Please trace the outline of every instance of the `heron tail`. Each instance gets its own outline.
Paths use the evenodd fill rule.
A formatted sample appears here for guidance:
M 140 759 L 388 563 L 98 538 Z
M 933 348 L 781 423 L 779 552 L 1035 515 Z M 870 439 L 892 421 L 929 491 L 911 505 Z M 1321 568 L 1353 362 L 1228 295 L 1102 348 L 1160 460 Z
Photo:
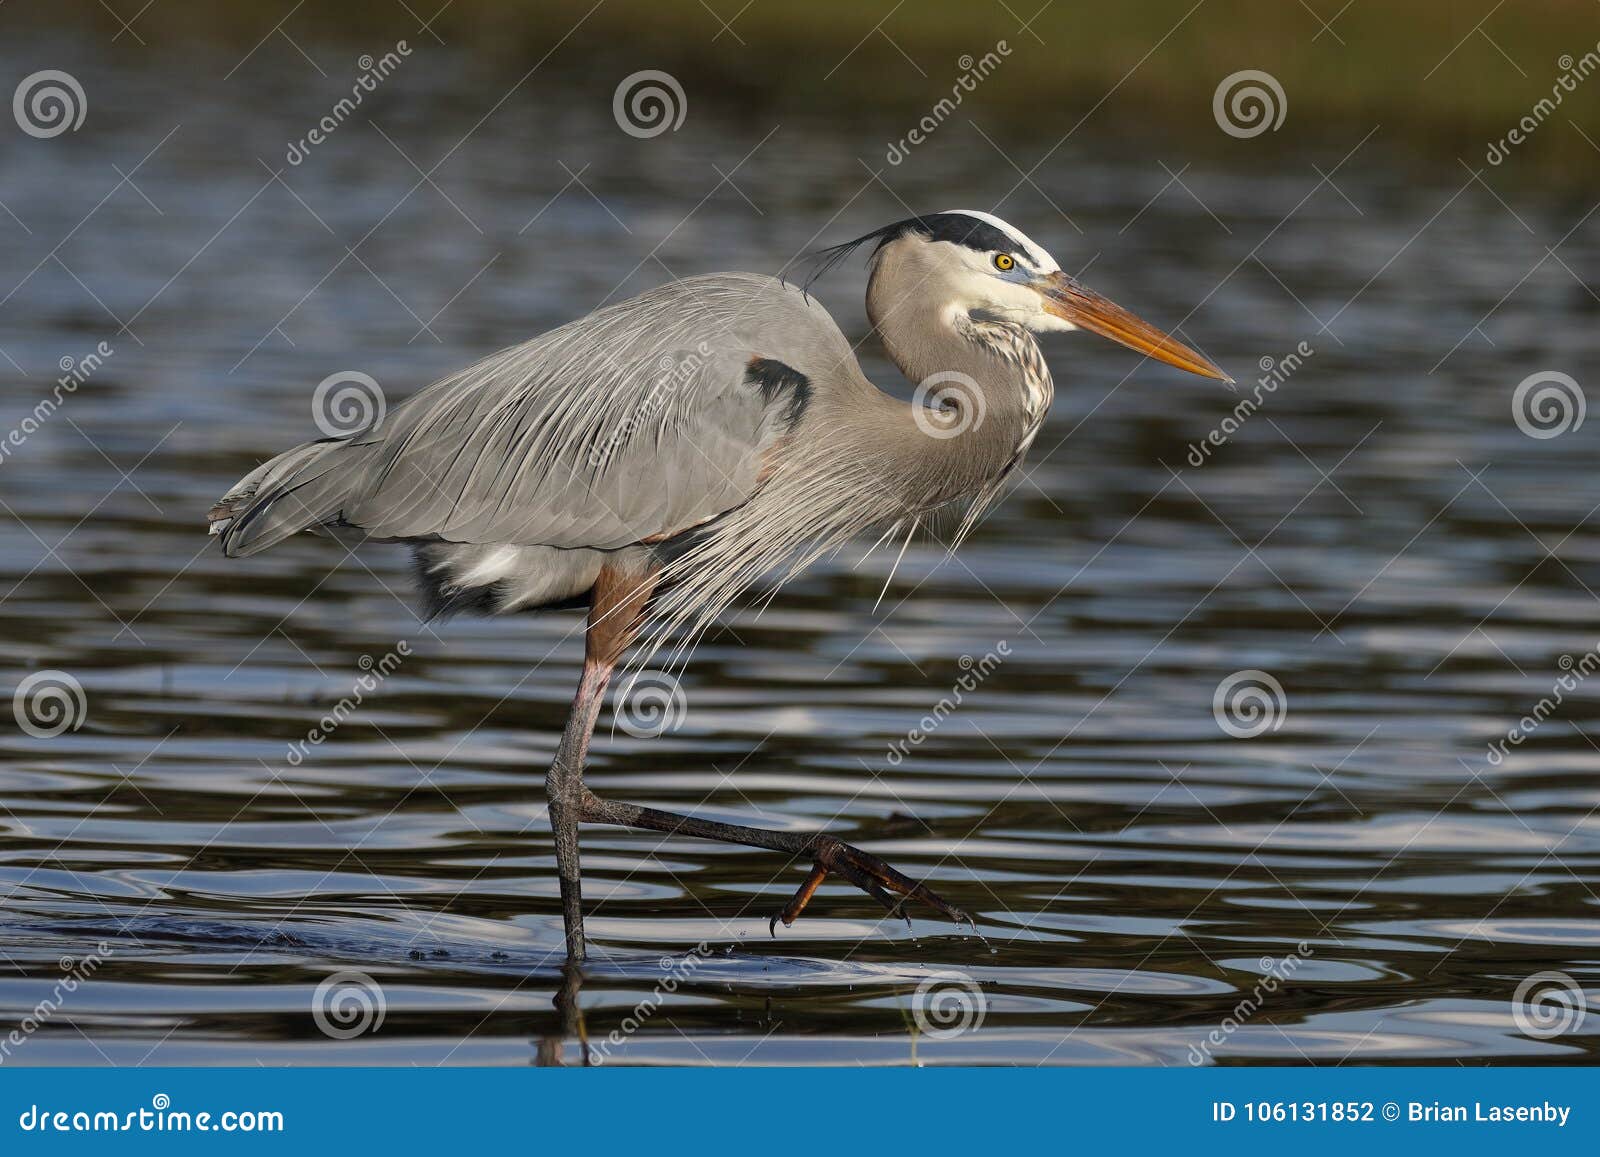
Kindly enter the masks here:
M 225 554 L 231 557 L 247 556 L 268 548 L 301 531 L 338 523 L 353 483 L 367 457 L 368 446 L 348 438 L 330 438 L 300 445 L 273 457 L 236 483 L 208 512 L 209 532 L 220 537 Z

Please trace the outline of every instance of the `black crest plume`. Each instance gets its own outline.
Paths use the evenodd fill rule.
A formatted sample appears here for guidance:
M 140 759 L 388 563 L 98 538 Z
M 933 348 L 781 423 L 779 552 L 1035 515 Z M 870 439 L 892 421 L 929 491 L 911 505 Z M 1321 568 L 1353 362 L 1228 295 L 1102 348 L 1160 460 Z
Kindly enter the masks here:
M 985 221 L 962 212 L 944 212 L 912 217 L 881 227 L 848 241 L 813 251 L 807 258 L 814 264 L 801 288 L 808 291 L 814 282 L 833 269 L 866 243 L 873 242 L 869 257 L 876 254 L 883 246 L 912 232 L 920 233 L 932 241 L 945 241 L 983 252 L 1010 252 L 1016 250 L 1015 242 L 1004 231 Z

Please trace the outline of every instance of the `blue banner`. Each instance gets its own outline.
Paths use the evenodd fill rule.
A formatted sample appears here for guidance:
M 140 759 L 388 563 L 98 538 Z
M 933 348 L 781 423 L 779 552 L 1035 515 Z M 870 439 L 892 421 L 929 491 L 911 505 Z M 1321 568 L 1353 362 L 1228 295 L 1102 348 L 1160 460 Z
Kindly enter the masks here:
M 1385 1153 L 1448 1145 L 1455 1154 L 1535 1145 L 1543 1153 L 1594 1152 L 1600 1132 L 1594 1075 L 1587 1069 L 1449 1068 L 1011 1069 L 796 1070 L 484 1069 L 8 1069 L 0 1072 L 0 1141 L 5 1151 L 165 1152 L 192 1145 L 219 1150 L 427 1153 L 484 1142 L 519 1152 L 647 1152 L 655 1157 L 737 1148 L 765 1154 L 815 1154 L 819 1145 L 897 1152 L 972 1154 L 1026 1143 L 1089 1152 L 1170 1144 L 1201 1151 Z

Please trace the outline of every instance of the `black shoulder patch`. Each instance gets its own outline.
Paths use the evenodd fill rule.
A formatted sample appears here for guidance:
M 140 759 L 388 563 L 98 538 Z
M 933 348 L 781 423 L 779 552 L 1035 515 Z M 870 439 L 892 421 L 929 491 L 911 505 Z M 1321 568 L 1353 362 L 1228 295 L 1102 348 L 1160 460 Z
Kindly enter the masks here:
M 796 424 L 810 402 L 812 387 L 807 377 L 782 361 L 757 357 L 750 360 L 746 372 L 746 380 L 761 391 L 764 403 L 770 405 L 781 398 L 787 398 L 787 404 L 780 418 L 790 430 Z

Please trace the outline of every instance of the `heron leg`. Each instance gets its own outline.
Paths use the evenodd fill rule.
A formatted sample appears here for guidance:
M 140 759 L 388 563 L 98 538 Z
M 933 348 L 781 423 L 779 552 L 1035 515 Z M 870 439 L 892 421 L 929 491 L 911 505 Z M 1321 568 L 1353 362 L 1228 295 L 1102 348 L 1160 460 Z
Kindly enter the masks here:
M 566 948 L 569 964 L 580 964 L 586 957 L 582 907 L 580 850 L 578 828 L 586 792 L 582 780 L 590 740 L 613 668 L 637 632 L 640 614 L 654 589 L 655 573 L 638 574 L 607 566 L 601 570 L 593 590 L 585 642 L 585 657 L 579 686 L 554 759 L 546 777 L 546 789 L 557 862 Z
M 582 777 L 588 742 L 603 694 L 607 673 L 596 668 L 586 659 L 578 691 L 559 745 L 546 777 L 546 790 L 557 863 L 566 947 L 569 963 L 581 963 L 586 956 L 581 899 L 581 871 L 578 827 L 583 789 Z
M 768 923 L 774 934 L 778 920 L 792 926 L 830 873 L 850 882 L 898 916 L 907 900 L 923 902 L 954 922 L 975 924 L 972 918 L 921 883 L 902 874 L 887 863 L 825 833 L 795 833 L 723 823 L 600 798 L 586 788 L 582 776 L 593 729 L 614 668 L 637 633 L 642 612 L 655 586 L 655 573 L 633 574 L 607 567 L 600 572 L 592 597 L 582 678 L 558 751 L 546 779 L 551 821 L 554 830 L 568 955 L 574 964 L 585 956 L 578 830 L 580 822 L 635 828 L 772 850 L 811 860 L 811 871 L 794 896 Z
M 774 932 L 779 919 L 788 927 L 799 917 L 828 875 L 835 874 L 858 887 L 895 915 L 902 915 L 906 900 L 922 901 L 953 922 L 975 924 L 972 917 L 943 899 L 925 885 L 902 874 L 887 863 L 825 833 L 791 833 L 706 820 L 642 806 L 602 799 L 586 789 L 582 790 L 579 820 L 688 836 L 779 851 L 811 859 L 812 866 L 805 881 L 784 908 L 769 920 L 769 931 Z

